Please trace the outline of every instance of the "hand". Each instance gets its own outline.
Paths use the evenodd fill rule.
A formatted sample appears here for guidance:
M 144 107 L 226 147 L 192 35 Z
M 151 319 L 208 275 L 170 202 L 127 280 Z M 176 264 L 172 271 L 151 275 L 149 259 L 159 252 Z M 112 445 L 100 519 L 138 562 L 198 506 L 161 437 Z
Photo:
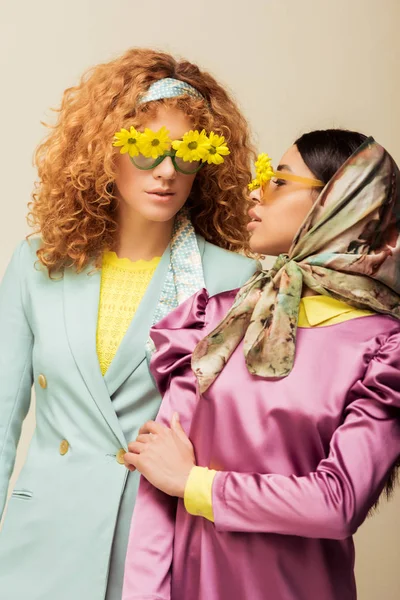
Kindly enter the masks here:
M 174 413 L 170 424 L 171 428 L 150 420 L 141 428 L 136 441 L 128 445 L 129 452 L 125 454 L 124 461 L 127 468 L 131 470 L 137 469 L 151 484 L 169 495 L 183 498 L 186 484 L 189 474 L 195 463 L 194 449 L 189 439 L 180 425 L 178 413 Z

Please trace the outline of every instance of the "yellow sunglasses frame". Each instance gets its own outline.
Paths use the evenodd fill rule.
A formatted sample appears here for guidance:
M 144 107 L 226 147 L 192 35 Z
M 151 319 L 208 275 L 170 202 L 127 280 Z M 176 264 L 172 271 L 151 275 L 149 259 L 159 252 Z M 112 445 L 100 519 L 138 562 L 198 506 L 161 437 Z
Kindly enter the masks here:
M 310 187 L 324 187 L 325 183 L 320 180 L 301 176 L 285 171 L 273 171 L 273 177 L 279 179 L 284 179 L 292 182 L 301 183 L 309 186 Z

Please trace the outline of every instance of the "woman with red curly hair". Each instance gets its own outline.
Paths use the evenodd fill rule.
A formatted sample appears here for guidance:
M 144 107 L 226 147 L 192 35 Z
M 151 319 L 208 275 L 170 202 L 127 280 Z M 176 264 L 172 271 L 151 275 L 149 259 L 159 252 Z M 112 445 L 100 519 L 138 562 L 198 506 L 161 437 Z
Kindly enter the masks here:
M 210 296 L 242 285 L 255 270 L 255 262 L 232 251 L 246 251 L 246 185 L 249 179 L 251 153 L 247 124 L 234 102 L 213 77 L 187 61 L 176 61 L 171 55 L 146 49 L 132 49 L 119 58 L 90 70 L 76 87 L 65 90 L 57 123 L 35 153 L 39 179 L 28 216 L 37 236 L 18 245 L 0 287 L 0 510 L 3 510 L 22 424 L 30 405 L 32 384 L 36 393 L 36 428 L 25 465 L 12 494 L 0 541 L 0 597 L 9 600 L 81 600 L 120 600 L 128 533 L 139 480 L 139 473 L 129 473 L 123 466 L 128 443 L 135 438 L 142 423 L 156 416 L 161 399 L 147 368 L 152 349 L 148 335 L 151 326 L 200 289 L 206 288 Z

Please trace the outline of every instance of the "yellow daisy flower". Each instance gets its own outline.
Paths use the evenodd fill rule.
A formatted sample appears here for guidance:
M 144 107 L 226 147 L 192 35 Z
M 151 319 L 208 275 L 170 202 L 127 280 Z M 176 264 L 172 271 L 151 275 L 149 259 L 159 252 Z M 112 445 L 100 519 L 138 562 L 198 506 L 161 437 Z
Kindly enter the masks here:
M 144 155 L 146 158 L 150 158 L 156 159 L 170 149 L 171 143 L 169 136 L 169 132 L 164 125 L 156 133 L 146 127 L 145 132 L 140 135 L 139 146 L 140 153 Z
M 271 163 L 271 159 L 268 154 L 264 153 L 259 155 L 255 164 L 256 172 L 256 178 L 261 186 L 268 181 L 273 177 L 273 169 Z
M 129 131 L 126 129 L 122 128 L 119 132 L 115 133 L 113 146 L 120 147 L 120 153 L 123 154 L 129 153 L 129 156 L 132 157 L 137 156 L 139 153 L 138 143 L 141 135 L 134 127 L 130 127 Z
M 206 159 L 208 164 L 220 164 L 224 162 L 223 156 L 229 155 L 230 153 L 227 145 L 226 145 L 224 136 L 220 136 L 211 131 L 209 137 L 210 147 Z
M 182 140 L 177 140 L 172 143 L 172 147 L 176 150 L 176 156 L 181 158 L 186 162 L 199 161 L 205 159 L 208 153 L 210 147 L 210 143 L 205 131 L 204 129 L 200 132 L 197 130 L 192 132 L 192 130 L 184 134 Z
M 250 192 L 251 192 L 261 187 L 260 184 L 260 183 L 257 178 L 255 178 L 248 184 L 248 188 Z

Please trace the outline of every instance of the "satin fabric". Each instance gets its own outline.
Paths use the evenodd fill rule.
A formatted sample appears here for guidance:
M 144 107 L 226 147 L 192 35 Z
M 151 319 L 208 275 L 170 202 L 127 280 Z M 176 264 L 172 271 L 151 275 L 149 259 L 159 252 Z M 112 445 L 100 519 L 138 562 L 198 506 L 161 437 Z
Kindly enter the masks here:
M 291 373 L 280 380 L 265 379 L 249 374 L 243 359 L 243 342 L 238 346 L 220 375 L 203 395 L 199 397 L 195 378 L 190 366 L 191 354 L 197 342 L 219 322 L 234 301 L 235 292 L 226 292 L 210 299 L 203 290 L 151 329 L 157 350 L 151 365 L 153 374 L 164 397 L 158 420 L 168 425 L 173 412 L 179 411 L 182 424 L 194 445 L 197 464 L 218 470 L 213 486 L 214 523 L 187 513 L 183 503 L 158 491 L 142 478 L 132 523 L 126 563 L 123 600 L 312 600 L 355 600 L 354 551 L 352 536 L 377 500 L 400 453 L 400 323 L 392 317 L 376 314 L 321 328 L 298 328 L 296 363 Z

